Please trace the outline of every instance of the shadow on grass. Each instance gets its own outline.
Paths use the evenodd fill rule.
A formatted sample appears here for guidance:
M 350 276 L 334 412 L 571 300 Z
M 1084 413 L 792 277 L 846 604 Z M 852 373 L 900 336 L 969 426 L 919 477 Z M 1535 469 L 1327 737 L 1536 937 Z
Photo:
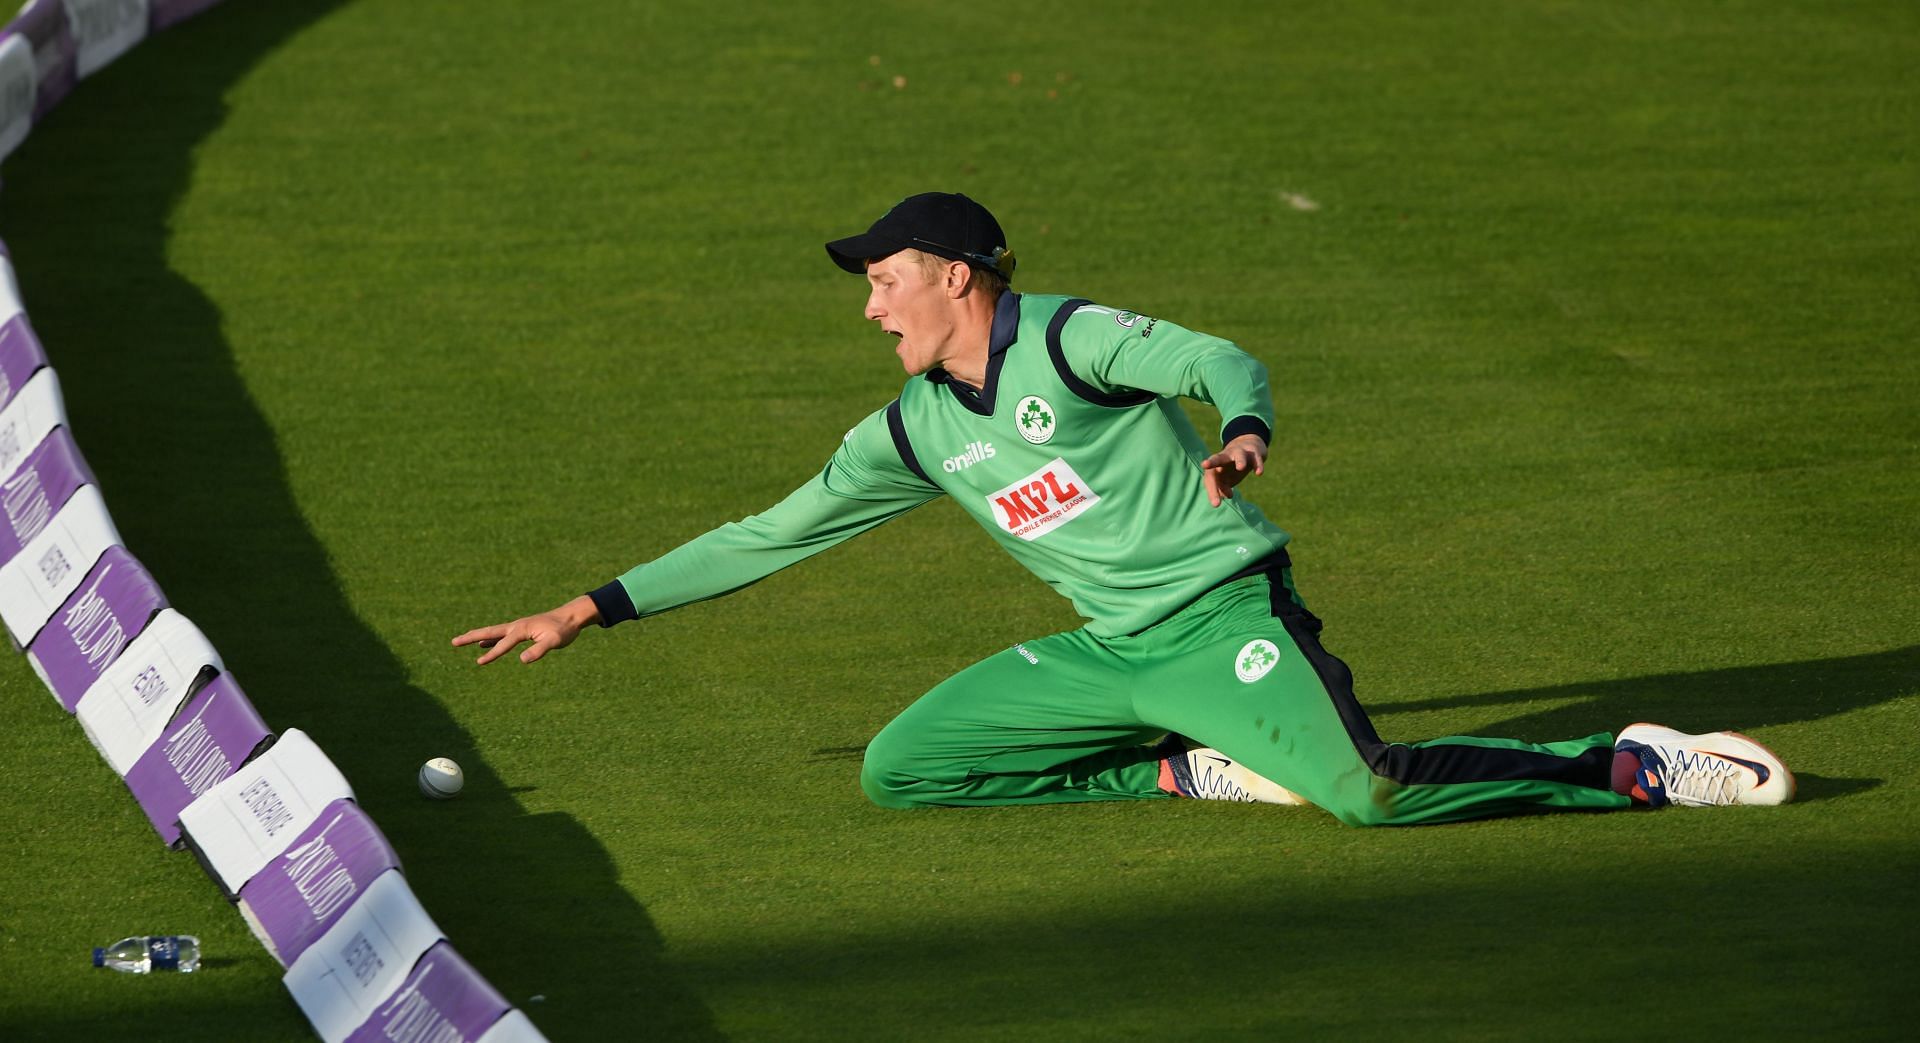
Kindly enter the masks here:
M 1635 721 L 1653 721 L 1688 731 L 1745 730 L 1818 720 L 1888 702 L 1920 691 L 1920 644 L 1883 652 L 1787 663 L 1554 686 L 1383 703 L 1366 703 L 1372 714 L 1550 704 L 1548 708 L 1519 714 L 1477 730 L 1487 734 L 1539 740 L 1556 739 L 1621 728 Z M 1881 781 L 1800 776 L 1802 799 L 1826 799 L 1873 787 Z M 1795 759 L 1791 747 L 1776 750 L 1791 767 Z M 1388 739 L 1426 738 L 1385 735 Z
M 226 118 L 224 96 L 257 62 L 340 3 L 257 1 L 221 5 L 131 52 L 57 108 L 8 164 L 0 220 L 33 322 L 62 378 L 75 437 L 93 467 L 127 545 L 152 570 L 173 603 L 205 630 L 271 727 L 306 729 L 341 767 L 402 857 L 412 888 L 460 950 L 516 1005 L 545 994 L 530 1014 L 556 1038 L 624 1038 L 643 1026 L 676 1038 L 716 1037 L 710 1013 L 667 971 L 660 939 L 644 909 L 622 888 L 607 852 L 575 819 L 561 814 L 528 815 L 501 783 L 458 723 L 427 693 L 409 685 L 401 663 L 355 613 L 292 495 L 273 432 L 238 375 L 217 306 L 168 267 L 168 223 L 193 174 L 192 152 Z M 425 749 L 444 750 L 467 767 L 470 795 L 453 806 L 435 806 L 382 782 Z M 223 1031 L 216 1011 L 195 1011 L 191 1023 L 214 1038 L 278 1035 L 303 1024 L 289 996 L 263 997 L 258 1011 L 222 1012 L 244 1027 Z M 76 1011 L 40 1032 L 82 1031 L 89 1015 Z M 287 1019 L 281 1028 L 260 1023 L 263 1012 Z
M 818 1038 L 828 1016 L 838 1039 L 1393 1039 L 1606 1040 L 1620 1035 L 1622 1020 L 1660 1025 L 1663 1038 L 1707 1038 L 1727 1034 L 1760 1039 L 1901 1038 L 1916 1011 L 1905 917 L 1912 912 L 1911 854 L 1807 850 L 1732 853 L 1712 843 L 1689 850 L 1669 834 L 1655 856 L 1621 844 L 1622 833 L 1585 851 L 1549 844 L 1504 848 L 1507 858 L 1477 864 L 1488 851 L 1483 829 L 1363 833 L 1372 852 L 1359 860 L 1335 856 L 1336 873 L 1309 852 L 1283 851 L 1274 878 L 1258 885 L 1211 882 L 1206 864 L 1191 867 L 1195 887 L 1149 897 L 1124 885 L 1082 890 L 1023 915 L 966 916 L 929 901 L 924 922 L 911 930 L 867 933 L 854 924 L 831 940 L 794 938 L 690 954 L 686 961 L 717 994 L 753 995 L 768 1024 L 813 1027 L 792 1035 Z
M 1806 803 L 1834 799 L 1873 789 L 1885 784 L 1885 779 L 1869 778 L 1837 778 L 1802 772 L 1795 772 L 1797 787 L 1794 803 Z

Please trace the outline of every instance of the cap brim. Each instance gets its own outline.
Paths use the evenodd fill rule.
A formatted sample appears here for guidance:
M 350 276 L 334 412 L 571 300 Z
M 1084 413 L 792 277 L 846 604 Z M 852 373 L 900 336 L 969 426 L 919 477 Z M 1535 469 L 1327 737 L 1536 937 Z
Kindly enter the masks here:
M 845 271 L 855 274 L 865 274 L 867 260 L 882 258 L 906 249 L 907 245 L 891 237 L 869 232 L 827 243 L 825 248 L 834 262 Z

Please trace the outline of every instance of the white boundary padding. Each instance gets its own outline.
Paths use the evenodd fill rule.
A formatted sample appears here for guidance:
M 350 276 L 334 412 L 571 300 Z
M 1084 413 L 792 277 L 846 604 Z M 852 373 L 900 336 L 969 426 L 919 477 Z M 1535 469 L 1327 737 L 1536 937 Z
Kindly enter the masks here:
M 4 253 L 0 253 L 0 323 L 8 321 L 25 311 L 14 270 L 10 260 Z M 24 38 L 12 35 L 0 49 L 0 68 L 4 68 L 4 53 L 16 43 L 25 44 Z M 28 62 L 32 63 L 30 48 L 26 51 Z
M 0 159 L 10 154 L 25 140 L 32 126 L 32 117 L 38 90 L 38 75 L 30 42 L 18 34 L 13 34 L 0 41 Z M 10 317 L 13 312 L 8 312 L 0 321 Z
M 549 1043 L 520 1009 L 511 1009 L 481 1036 L 475 1043 Z
M 421 956 L 444 936 L 419 903 L 398 868 L 382 873 L 345 914 L 318 940 L 296 959 L 284 976 L 284 983 L 325 1043 L 342 1043 L 399 987 Z
M 173 608 L 164 608 L 85 692 L 74 711 L 88 738 L 121 777 L 161 735 L 182 701 L 191 694 L 194 682 L 206 669 L 225 670 L 220 656 L 199 628 Z
M 63 0 L 70 28 L 77 50 L 76 75 L 83 79 L 109 64 L 146 38 L 149 24 L 148 0 Z
M 66 423 L 63 399 L 55 372 L 50 366 L 39 369 L 0 412 L 0 482 L 12 478 L 21 464 L 52 430 Z
M 198 798 L 179 814 L 183 829 L 228 895 L 233 895 L 313 823 L 330 801 L 355 797 L 344 776 L 304 731 L 288 728 L 270 749 Z
M 41 533 L 32 539 L 13 560 L 0 567 L 0 614 L 17 644 L 23 649 L 82 582 L 103 552 L 121 541 L 96 485 L 81 486 Z

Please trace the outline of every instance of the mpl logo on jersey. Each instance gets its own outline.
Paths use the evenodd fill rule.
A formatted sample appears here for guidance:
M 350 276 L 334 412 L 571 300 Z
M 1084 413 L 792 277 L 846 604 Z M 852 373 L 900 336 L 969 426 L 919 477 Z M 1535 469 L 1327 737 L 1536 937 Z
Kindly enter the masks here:
M 1026 540 L 1034 540 L 1076 517 L 1101 499 L 1062 458 L 1056 458 L 1041 468 L 998 491 L 988 494 L 988 501 L 1006 532 Z

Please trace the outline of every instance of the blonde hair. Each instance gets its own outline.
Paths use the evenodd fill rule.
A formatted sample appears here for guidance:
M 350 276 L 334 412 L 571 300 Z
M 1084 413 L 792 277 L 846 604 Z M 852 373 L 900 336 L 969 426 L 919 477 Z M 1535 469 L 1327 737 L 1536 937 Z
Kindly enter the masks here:
M 985 293 L 989 300 L 996 300 L 1009 286 L 1007 279 L 997 272 L 972 264 L 968 264 L 972 277 L 972 285 Z M 929 283 L 937 280 L 948 264 L 955 263 L 955 260 L 917 249 L 911 249 L 905 252 L 913 254 L 914 260 Z

